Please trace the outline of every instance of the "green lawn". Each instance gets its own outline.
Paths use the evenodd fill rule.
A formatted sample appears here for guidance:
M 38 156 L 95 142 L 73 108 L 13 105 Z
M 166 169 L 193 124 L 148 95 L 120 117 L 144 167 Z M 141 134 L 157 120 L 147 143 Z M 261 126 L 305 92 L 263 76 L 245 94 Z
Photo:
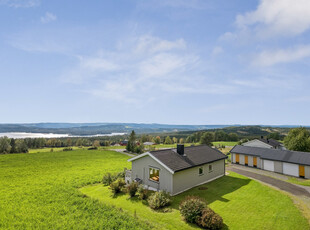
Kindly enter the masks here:
M 214 146 L 222 145 L 227 146 L 234 146 L 238 144 L 238 142 L 234 142 L 224 141 L 220 141 L 216 142 L 212 142 Z
M 53 152 L 59 152 L 64 151 L 62 150 L 66 147 L 56 147 L 54 148 L 49 148 L 33 149 L 29 149 L 29 153 L 33 153 L 46 152 L 51 152 L 51 149 L 53 149 Z M 85 149 L 88 147 L 79 148 L 81 147 L 69 147 L 73 149 L 74 150 L 81 149 Z
M 294 205 L 292 201 L 287 195 L 242 176 L 234 173 L 199 187 L 207 187 L 207 190 L 199 190 L 197 187 L 175 197 L 171 208 L 171 212 L 165 213 L 153 211 L 147 206 L 137 199 L 129 199 L 127 195 L 123 195 L 113 198 L 109 189 L 101 184 L 88 186 L 79 189 L 86 195 L 105 204 L 112 205 L 127 212 L 133 216 L 135 212 L 139 219 L 150 222 L 160 229 L 195 229 L 196 225 L 189 225 L 182 220 L 178 210 L 178 206 L 181 200 L 188 195 L 196 195 L 204 198 L 212 209 L 213 209 L 223 217 L 226 229 L 295 229 L 309 229 L 308 221 L 302 216 L 300 212 Z
M 103 205 L 97 201 L 85 197 L 77 188 L 93 183 L 98 183 L 105 172 L 115 172 L 123 170 L 124 167 L 131 167 L 127 160 L 129 157 L 122 154 L 110 151 L 98 151 L 76 150 L 65 152 L 46 152 L 27 154 L 16 154 L 0 155 L 0 192 L 1 196 L 0 203 L 0 229 L 114 229 L 149 229 L 147 224 L 135 221 L 136 219 L 121 212 L 118 209 Z
M 303 179 L 291 177 L 288 177 L 290 178 L 286 181 L 288 182 L 301 185 L 306 186 L 310 186 L 310 180 L 308 179 Z

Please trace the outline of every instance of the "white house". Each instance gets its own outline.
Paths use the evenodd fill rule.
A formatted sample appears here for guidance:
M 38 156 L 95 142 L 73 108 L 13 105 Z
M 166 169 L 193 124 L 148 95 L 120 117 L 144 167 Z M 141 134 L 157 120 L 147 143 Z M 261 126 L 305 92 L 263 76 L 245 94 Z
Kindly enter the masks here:
M 292 176 L 306 178 L 310 178 L 310 152 L 302 152 L 276 149 L 256 147 L 236 145 L 230 152 L 231 154 L 231 159 L 232 163 L 239 164 L 251 167 L 255 167 L 261 169 L 275 172 Z
M 268 139 L 270 138 L 264 139 L 263 136 L 259 139 L 256 139 L 246 142 L 242 144 L 243 146 L 258 147 L 264 148 L 279 149 L 285 150 L 286 149 L 283 144 L 273 139 Z
M 225 159 L 228 157 L 218 150 L 205 145 L 198 146 L 184 147 L 184 145 L 178 145 L 176 149 L 169 149 L 147 152 L 127 160 L 132 162 L 132 170 L 127 172 L 125 180 L 128 184 L 131 180 L 139 181 L 150 189 L 157 190 L 164 190 L 168 192 L 172 195 L 175 195 L 194 187 L 216 179 L 225 175 Z

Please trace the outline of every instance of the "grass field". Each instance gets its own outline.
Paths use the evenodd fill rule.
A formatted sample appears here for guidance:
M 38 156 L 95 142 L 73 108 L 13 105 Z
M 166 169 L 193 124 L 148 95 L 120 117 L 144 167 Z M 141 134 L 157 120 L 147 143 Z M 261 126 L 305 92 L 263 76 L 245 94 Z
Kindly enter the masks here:
M 29 153 L 37 153 L 42 152 L 40 153 L 45 152 L 51 152 L 51 149 L 53 149 L 53 152 L 59 152 L 64 151 L 62 150 L 66 147 L 57 147 L 55 148 L 49 148 L 33 149 L 29 149 Z M 69 147 L 72 148 L 74 150 L 83 149 L 87 149 L 87 147 Z
M 222 145 L 227 146 L 234 146 L 238 144 L 238 142 L 233 142 L 223 141 L 220 141 L 216 142 L 212 142 L 214 146 Z
M 130 167 L 126 160 L 130 157 L 111 151 L 99 151 L 75 150 L 77 151 L 59 152 L 52 152 L 25 154 L 18 154 L 0 155 L 0 192 L 1 196 L 0 203 L 0 229 L 114 229 L 149 229 L 148 225 L 137 221 L 132 217 L 125 214 L 116 209 L 85 197 L 78 190 L 79 187 L 92 183 L 98 183 L 105 172 L 114 172 L 123 170 L 124 167 Z
M 308 221 L 302 216 L 300 212 L 294 205 L 290 198 L 280 192 L 235 173 L 230 173 L 230 175 L 221 178 L 205 185 L 200 186 L 207 187 L 207 190 L 200 190 L 197 187 L 175 197 L 173 201 L 171 212 L 165 213 L 152 211 L 151 209 L 136 198 L 130 200 L 127 195 L 121 195 L 116 198 L 113 198 L 109 189 L 101 184 L 97 185 L 87 186 L 81 189 L 82 192 L 91 198 L 99 200 L 103 203 L 113 205 L 126 211 L 131 215 L 135 213 L 138 218 L 153 223 L 158 229 L 195 229 L 196 225 L 190 225 L 181 220 L 180 214 L 178 210 L 179 203 L 188 195 L 196 195 L 205 199 L 211 208 L 222 216 L 227 229 L 292 229 L 296 230 L 309 229 Z
M 207 190 L 200 190 L 196 188 L 174 198 L 174 202 L 170 213 L 162 213 L 154 212 L 138 201 L 127 199 L 127 195 L 121 196 L 116 199 L 111 198 L 110 190 L 98 183 L 105 172 L 117 172 L 130 165 L 126 160 L 130 157 L 111 151 L 81 150 L 64 152 L 44 152 L 28 154 L 18 154 L 0 155 L 0 166 L 1 170 L 0 179 L 0 229 L 142 229 L 167 228 L 190 229 L 196 227 L 182 222 L 180 215 L 177 210 L 178 204 L 186 195 L 199 195 L 205 198 L 209 205 L 224 218 L 225 223 L 232 229 L 309 229 L 307 222 L 302 216 L 299 211 L 288 197 L 275 190 L 233 173 L 225 177 L 210 183 Z M 82 194 L 86 193 L 96 199 L 90 199 Z M 139 219 L 134 218 L 135 209 Z

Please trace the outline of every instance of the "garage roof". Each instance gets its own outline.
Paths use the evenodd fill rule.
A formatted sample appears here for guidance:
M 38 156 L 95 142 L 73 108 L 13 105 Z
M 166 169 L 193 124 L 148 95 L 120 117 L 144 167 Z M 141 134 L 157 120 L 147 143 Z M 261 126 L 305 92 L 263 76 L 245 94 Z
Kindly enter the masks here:
M 310 153 L 308 152 L 304 152 L 294 151 L 275 149 L 271 149 L 256 147 L 245 146 L 237 145 L 229 152 L 234 153 L 236 153 L 248 155 L 257 156 L 263 159 L 292 163 L 304 165 L 310 165 Z

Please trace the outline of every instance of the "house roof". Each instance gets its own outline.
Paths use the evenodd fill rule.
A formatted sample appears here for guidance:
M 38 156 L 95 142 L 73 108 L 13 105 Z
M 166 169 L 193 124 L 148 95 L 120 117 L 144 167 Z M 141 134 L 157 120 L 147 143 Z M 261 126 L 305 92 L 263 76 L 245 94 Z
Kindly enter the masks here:
M 227 158 L 227 156 L 218 150 L 210 147 L 206 145 L 202 145 L 198 146 L 184 147 L 184 155 L 181 155 L 176 152 L 176 149 L 167 149 L 163 150 L 153 151 L 140 155 L 128 160 L 132 161 L 137 159 L 146 155 L 150 156 L 169 169 L 172 173 L 190 168 L 209 163 Z
M 273 139 L 266 139 L 262 138 L 260 139 L 256 139 L 258 140 L 274 147 L 277 147 L 283 145 L 281 143 Z
M 233 153 L 237 153 L 249 155 L 257 156 L 263 159 L 279 161 L 298 164 L 305 165 L 310 165 L 310 153 L 308 152 L 291 151 L 287 150 L 273 149 L 245 146 L 237 145 L 229 152 Z

